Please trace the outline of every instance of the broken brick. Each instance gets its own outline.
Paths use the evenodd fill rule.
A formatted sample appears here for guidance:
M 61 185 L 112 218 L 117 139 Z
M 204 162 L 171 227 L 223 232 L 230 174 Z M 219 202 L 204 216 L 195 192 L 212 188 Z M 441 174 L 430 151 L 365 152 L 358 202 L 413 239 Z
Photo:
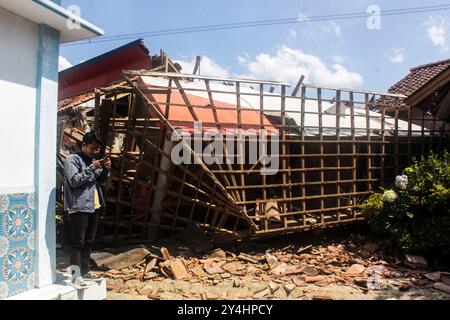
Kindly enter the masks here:
M 148 296 L 152 294 L 156 293 L 157 290 L 150 285 L 146 285 L 137 290 L 140 295 L 143 295 Z
M 211 275 L 220 274 L 226 273 L 224 272 L 226 271 L 216 265 L 212 265 L 212 264 L 210 265 L 204 265 L 204 267 L 203 267 L 206 272 Z
M 317 269 L 313 267 L 307 266 L 301 270 L 303 271 L 303 272 L 309 276 L 314 277 L 319 275 L 320 273 L 321 272 Z
M 442 275 L 441 272 L 434 272 L 432 273 L 428 273 L 424 275 L 426 278 L 430 280 L 435 282 L 440 280 Z
M 243 261 L 246 262 L 254 264 L 257 264 L 258 262 L 259 261 L 255 259 L 248 255 L 241 253 L 238 257 L 238 259 Z
M 358 264 L 355 264 L 348 268 L 347 271 L 342 275 L 352 277 L 357 277 L 363 275 L 365 268 L 363 265 Z
M 304 280 L 306 283 L 314 283 L 323 282 L 326 278 L 322 276 L 316 276 L 314 277 L 305 277 Z
M 218 249 L 211 253 L 212 254 L 208 257 L 211 259 L 226 259 L 226 255 L 225 251 L 221 250 L 222 249 Z
M 256 299 L 261 299 L 271 294 L 272 293 L 271 289 L 267 286 L 266 287 L 257 291 L 253 294 L 253 298 Z
M 94 254 L 91 257 L 97 267 L 101 268 L 110 269 L 120 270 L 128 268 L 140 263 L 151 253 L 147 249 L 143 248 L 136 248 L 116 255 L 110 254 L 104 254 L 100 253 Z
M 435 289 L 439 290 L 448 294 L 450 294 L 450 286 L 446 284 L 442 283 L 435 283 L 434 286 Z
M 425 258 L 421 256 L 405 255 L 405 265 L 406 265 L 412 268 L 426 268 L 428 267 L 428 263 L 426 259 Z

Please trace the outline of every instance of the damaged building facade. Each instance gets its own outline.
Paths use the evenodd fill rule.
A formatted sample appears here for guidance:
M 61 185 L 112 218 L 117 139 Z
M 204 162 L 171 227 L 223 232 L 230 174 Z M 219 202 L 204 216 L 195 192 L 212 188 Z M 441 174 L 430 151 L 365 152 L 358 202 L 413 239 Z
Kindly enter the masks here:
M 407 164 L 430 151 L 447 147 L 450 130 L 447 121 L 427 112 L 417 112 L 407 103 L 408 95 L 395 92 L 384 93 L 322 86 L 300 82 L 292 92 L 288 92 L 290 85 L 281 82 L 243 79 L 227 79 L 184 74 L 164 53 L 151 57 L 142 42 L 138 41 L 68 70 L 59 76 L 68 78 L 95 63 L 96 67 L 91 78 L 78 82 L 75 77 L 65 85 L 79 87 L 60 97 L 60 161 L 76 148 L 86 130 L 95 130 L 106 143 L 99 156 L 110 156 L 113 164 L 112 177 L 105 187 L 106 207 L 102 219 L 99 235 L 102 241 L 116 243 L 138 243 L 175 235 L 190 225 L 197 224 L 208 234 L 232 239 L 255 238 L 339 225 L 364 219 L 357 206 L 376 189 L 391 183 Z M 140 58 L 120 59 L 120 64 L 107 64 L 131 48 L 144 54 Z M 95 71 L 115 75 L 109 80 L 95 78 Z M 127 67 L 141 58 L 146 61 L 137 67 Z M 62 85 L 60 93 L 67 89 Z

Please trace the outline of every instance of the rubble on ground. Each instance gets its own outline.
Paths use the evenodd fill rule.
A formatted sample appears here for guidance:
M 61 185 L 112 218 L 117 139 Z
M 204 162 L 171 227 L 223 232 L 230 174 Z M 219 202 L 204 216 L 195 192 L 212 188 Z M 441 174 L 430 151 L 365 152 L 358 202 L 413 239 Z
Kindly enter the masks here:
M 181 280 L 190 285 L 201 284 L 211 288 L 226 284 L 235 290 L 246 287 L 250 288 L 245 295 L 233 298 L 244 299 L 271 299 L 279 297 L 295 299 L 333 300 L 333 296 L 326 288 L 335 285 L 348 287 L 359 292 L 365 293 L 376 290 L 394 289 L 400 292 L 408 292 L 413 288 L 427 289 L 450 295 L 450 274 L 443 272 L 432 272 L 424 267 L 429 263 L 422 257 L 406 256 L 402 259 L 390 256 L 380 251 L 387 243 L 379 242 L 358 246 L 343 243 L 324 247 L 297 247 L 293 245 L 281 249 L 265 250 L 258 250 L 242 252 L 238 249 L 231 251 L 219 248 L 210 250 L 201 254 L 188 255 L 176 254 L 186 248 L 179 247 L 172 251 L 164 247 L 147 248 L 148 255 L 138 257 L 137 252 L 144 254 L 146 249 L 138 248 L 118 255 L 121 259 L 116 258 L 126 268 L 107 268 L 97 274 L 108 279 L 108 289 L 113 292 L 141 295 L 151 299 L 161 299 L 160 292 L 145 281 L 161 282 L 166 280 L 176 282 Z M 187 299 L 221 299 L 226 298 L 209 290 L 197 292 L 188 289 L 182 296 Z M 109 261 L 115 258 L 104 254 Z M 124 257 L 130 257 L 129 261 L 124 261 Z M 137 263 L 130 266 L 130 260 Z M 102 256 L 98 252 L 95 257 Z

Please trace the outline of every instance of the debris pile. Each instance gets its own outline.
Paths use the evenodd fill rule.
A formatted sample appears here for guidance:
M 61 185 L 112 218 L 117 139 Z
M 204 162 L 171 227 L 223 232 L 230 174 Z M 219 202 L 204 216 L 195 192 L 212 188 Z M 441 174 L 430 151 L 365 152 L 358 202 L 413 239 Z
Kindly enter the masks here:
M 227 286 L 231 291 L 248 287 L 247 293 L 237 297 L 244 299 L 271 299 L 276 298 L 326 300 L 333 300 L 333 290 L 326 290 L 332 286 L 344 286 L 361 293 L 373 291 L 394 290 L 398 292 L 406 292 L 414 288 L 433 290 L 440 293 L 450 294 L 450 273 L 440 272 L 430 272 L 427 261 L 422 257 L 404 255 L 401 259 L 386 255 L 382 250 L 390 247 L 389 241 L 368 243 L 360 247 L 349 244 L 339 244 L 326 247 L 297 247 L 293 245 L 280 249 L 247 251 L 215 249 L 204 254 L 189 256 L 181 254 L 174 257 L 166 247 L 146 249 L 141 247 L 116 255 L 98 253 L 92 256 L 97 266 L 107 270 L 97 273 L 108 279 L 108 289 L 113 292 L 142 295 L 152 299 L 161 299 L 161 293 L 154 285 L 169 280 L 172 285 L 182 280 L 189 288 L 195 284 L 201 285 L 206 289 L 195 292 L 187 290 L 182 297 L 189 299 L 217 299 L 226 298 L 226 290 L 221 291 L 223 296 L 208 288 Z M 189 248 L 175 248 L 175 251 L 193 253 Z

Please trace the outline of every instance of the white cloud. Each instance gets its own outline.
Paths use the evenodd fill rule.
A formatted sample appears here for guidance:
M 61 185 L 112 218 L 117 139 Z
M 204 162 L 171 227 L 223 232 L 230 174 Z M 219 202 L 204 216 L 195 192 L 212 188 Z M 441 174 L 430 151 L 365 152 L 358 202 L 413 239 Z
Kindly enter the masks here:
M 304 53 L 302 50 L 291 48 L 287 46 L 283 46 L 273 54 L 263 52 L 253 57 L 246 53 L 237 57 L 238 63 L 245 69 L 243 74 L 236 74 L 231 72 L 226 68 L 218 64 L 213 60 L 205 55 L 202 59 L 201 66 L 201 74 L 206 75 L 220 77 L 233 77 L 283 81 L 295 85 L 302 74 L 305 76 L 307 82 L 340 87 L 360 87 L 363 82 L 363 78 L 360 74 L 350 71 L 343 64 L 345 60 L 341 57 L 336 55 L 332 57 L 333 63 L 329 64 L 325 63 L 320 57 Z M 195 58 L 190 61 L 175 61 L 183 65 L 183 73 L 192 73 L 195 63 Z
M 325 85 L 329 85 L 343 87 L 358 87 L 363 83 L 363 79 L 361 75 L 355 72 L 350 71 L 340 63 L 328 64 L 322 61 L 320 57 L 304 53 L 302 50 L 291 48 L 283 45 L 275 54 L 261 53 L 253 59 L 248 59 L 247 66 L 248 77 L 252 78 L 284 81 L 292 84 L 296 83 L 301 75 L 305 75 L 306 81 L 319 83 Z
M 59 56 L 59 71 L 62 71 L 69 68 L 73 66 L 73 64 L 66 58 L 62 56 Z
M 432 42 L 435 46 L 440 47 L 441 51 L 445 52 L 448 51 L 448 41 L 449 43 L 448 34 L 448 30 L 450 27 L 450 22 L 447 17 L 437 16 L 430 16 L 426 24 L 427 28 L 427 36 Z
M 393 49 L 392 47 L 391 53 L 389 56 L 390 61 L 395 64 L 400 64 L 404 62 L 405 60 L 405 58 L 404 49 L 395 47 Z
M 208 76 L 225 77 L 223 78 L 230 77 L 230 72 L 226 68 L 219 65 L 213 60 L 207 56 L 203 56 L 201 62 L 201 67 L 200 69 L 201 75 Z M 191 61 L 184 60 L 180 60 L 174 61 L 180 64 L 183 68 L 182 72 L 186 74 L 191 74 L 193 71 L 195 66 L 196 60 L 194 57 Z

